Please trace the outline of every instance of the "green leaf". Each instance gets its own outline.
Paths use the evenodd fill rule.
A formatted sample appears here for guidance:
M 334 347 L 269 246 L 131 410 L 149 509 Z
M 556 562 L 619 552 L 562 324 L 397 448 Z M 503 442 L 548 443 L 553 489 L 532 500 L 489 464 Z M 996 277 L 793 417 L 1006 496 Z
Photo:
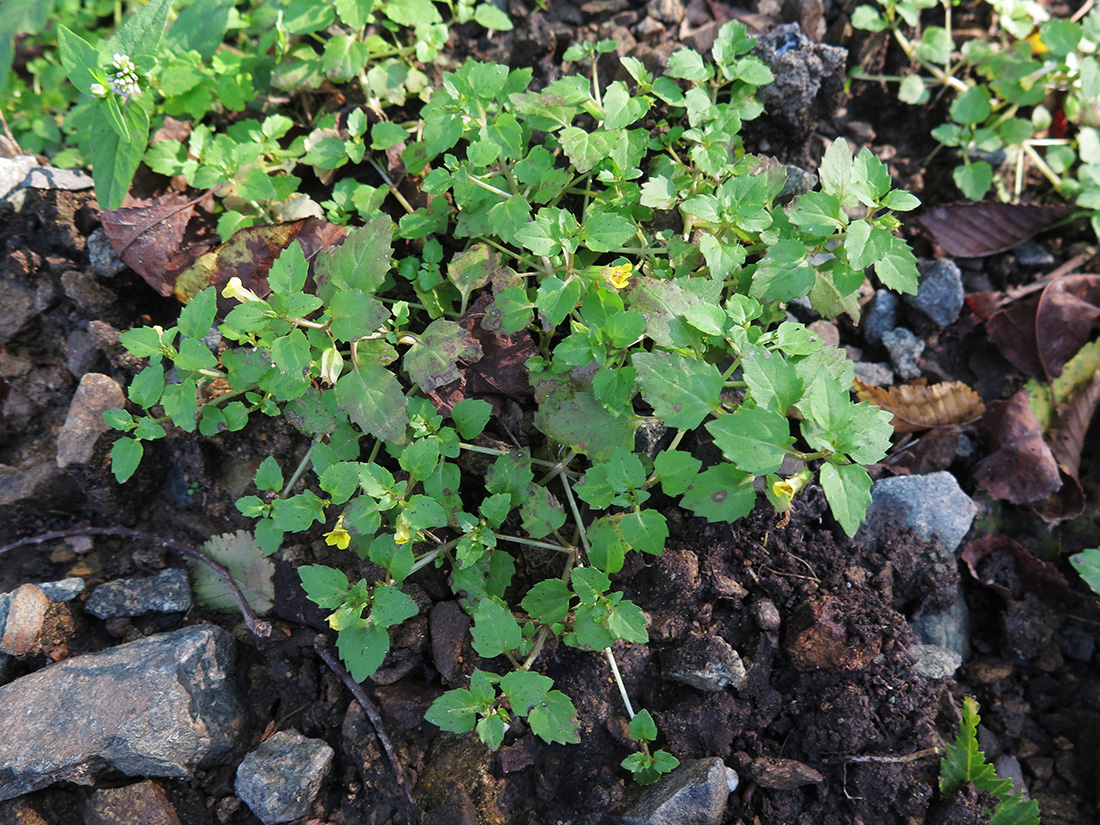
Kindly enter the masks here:
M 337 638 L 337 649 L 343 662 L 354 680 L 358 682 L 363 682 L 375 673 L 384 661 L 390 647 L 389 633 L 383 628 L 375 624 L 368 624 L 364 626 L 354 624 L 341 630 Z
M 181 53 L 191 51 L 197 52 L 203 60 L 209 60 L 222 44 L 233 5 L 232 0 L 200 0 L 181 10 L 168 32 L 166 44 L 174 53 Z
M 507 713 L 503 709 L 499 709 L 477 721 L 476 730 L 480 740 L 492 751 L 497 750 L 502 743 L 506 732 L 505 719 Z
M 576 744 L 580 742 L 576 709 L 569 697 L 559 691 L 553 690 L 548 693 L 544 702 L 530 710 L 528 714 L 528 724 L 534 733 L 547 742 L 566 744 Z
M 682 505 L 697 515 L 705 518 L 710 522 L 734 522 L 748 514 L 755 504 L 756 496 L 752 483 L 753 476 L 736 469 L 733 465 L 724 463 L 708 469 L 698 475 L 681 500 Z
M 392 255 L 393 222 L 389 217 L 383 215 L 366 222 L 363 226 L 350 231 L 342 244 L 322 250 L 314 259 L 314 268 L 320 294 L 324 297 L 331 295 L 334 286 L 359 289 L 366 294 L 373 295 L 384 282 L 389 271 Z
M 209 287 L 194 295 L 181 312 L 177 324 L 178 328 L 183 335 L 193 339 L 202 339 L 209 333 L 217 312 L 217 294 L 215 288 Z
M 477 720 L 477 714 L 486 708 L 468 689 L 453 689 L 446 692 L 434 701 L 425 714 L 425 720 L 442 729 L 456 733 L 464 733 L 474 730 Z
M 631 285 L 627 291 L 630 309 L 642 312 L 647 318 L 646 334 L 659 346 L 670 348 L 690 347 L 700 340 L 700 334 L 684 319 L 690 306 L 708 304 L 706 300 L 682 287 L 680 282 L 659 280 L 643 276 L 632 278 Z
M 544 703 L 553 685 L 553 681 L 550 677 L 530 671 L 519 670 L 508 673 L 500 681 L 501 690 L 507 698 L 514 713 L 519 716 L 526 717 L 532 709 Z
M 662 555 L 669 534 L 666 518 L 658 511 L 646 509 L 637 509 L 622 515 L 619 524 L 624 539 L 631 549 L 654 555 Z
M 304 289 L 308 266 L 300 241 L 296 240 L 284 249 L 273 263 L 268 275 L 268 282 L 271 289 L 275 294 L 288 296 L 300 293 Z
M 898 96 L 901 101 L 913 105 L 920 105 L 928 101 L 930 97 L 930 93 L 924 80 L 920 75 L 914 74 L 905 77 L 899 85 Z
M 583 604 L 594 605 L 610 587 L 610 580 L 605 573 L 590 567 L 577 567 L 571 571 L 570 580 L 573 591 Z
M 585 220 L 581 233 L 582 243 L 586 248 L 595 252 L 609 252 L 625 245 L 638 231 L 638 227 L 632 222 L 618 214 L 612 212 L 590 211 Z
M 885 285 L 896 292 L 902 293 L 915 294 L 918 288 L 919 276 L 916 259 L 912 250 L 904 240 L 891 234 L 887 250 L 881 257 L 876 260 L 874 266 L 876 274 Z
M 451 417 L 460 435 L 467 440 L 475 438 L 482 433 L 491 416 L 492 406 L 489 402 L 479 399 L 465 399 L 455 404 L 451 411 Z
M 336 392 L 341 408 L 347 411 L 349 418 L 365 432 L 387 441 L 402 443 L 405 439 L 405 432 L 408 421 L 407 400 L 397 379 L 392 373 L 376 362 L 369 362 L 360 365 L 341 377 L 336 384 Z
M 527 498 L 529 487 L 534 479 L 529 448 L 525 447 L 497 457 L 486 473 L 485 486 L 490 494 L 507 493 L 511 498 L 511 507 L 520 506 Z
M 339 607 L 343 603 L 350 585 L 347 577 L 342 571 L 323 565 L 303 565 L 298 568 L 298 572 L 303 588 L 310 599 L 321 608 L 332 609 Z
M 809 259 L 808 248 L 802 240 L 784 239 L 770 246 L 758 264 L 749 289 L 750 296 L 765 302 L 788 302 L 806 296 L 815 283 L 816 273 Z
M 871 500 L 872 481 L 864 468 L 858 465 L 839 465 L 827 463 L 820 469 L 820 482 L 834 516 L 849 536 L 854 536 L 862 523 Z
M 191 371 L 216 368 L 217 364 L 217 359 L 209 349 L 199 340 L 192 338 L 185 338 L 180 341 L 179 351 L 172 361 L 182 370 Z
M 103 50 L 105 54 L 118 52 L 134 58 L 140 55 L 153 55 L 157 52 L 166 27 L 169 12 L 171 8 L 171 0 L 151 0 L 146 5 L 127 17 L 117 31 L 107 42 Z
M 332 318 L 331 332 L 338 341 L 350 342 L 377 332 L 389 317 L 389 312 L 384 305 L 371 296 L 359 289 L 341 289 L 333 297 L 329 305 L 329 311 Z
M 568 315 L 575 309 L 583 294 L 584 286 L 579 278 L 572 277 L 565 281 L 560 280 L 554 276 L 548 276 L 540 283 L 535 305 L 542 314 L 545 328 L 553 328 L 561 324 Z
M 973 201 L 981 200 L 992 186 L 993 174 L 992 166 L 984 161 L 976 161 L 957 166 L 953 172 L 953 179 L 964 196 Z
M 1082 579 L 1096 594 L 1100 595 L 1100 548 L 1090 548 L 1069 557 L 1069 561 Z
M 980 84 L 971 87 L 957 97 L 951 102 L 949 111 L 952 119 L 957 123 L 965 125 L 977 125 L 983 123 L 989 116 L 991 112 L 991 103 L 990 92 L 986 86 Z
M 591 132 L 576 126 L 568 126 L 560 132 L 559 138 L 563 149 L 570 160 L 579 172 L 584 173 L 588 172 L 611 153 L 613 137 L 611 133 L 603 130 L 598 130 Z
M 258 490 L 279 492 L 284 484 L 284 478 L 278 461 L 273 456 L 267 456 L 260 464 L 253 479 Z
M 655 741 L 657 734 L 657 728 L 652 716 L 648 710 L 642 708 L 629 723 L 629 734 L 631 738 L 637 741 Z
M 286 532 L 300 532 L 308 529 L 314 522 L 323 523 L 325 519 L 324 514 L 324 501 L 316 496 L 312 491 L 308 491 L 285 499 L 276 499 L 272 504 L 272 517 L 277 528 Z
M 647 643 L 649 639 L 646 627 L 647 623 L 646 617 L 641 608 L 629 600 L 623 599 L 613 608 L 608 617 L 608 628 L 615 638 L 634 643 Z
M 522 641 L 522 634 L 518 623 L 509 610 L 501 604 L 490 599 L 483 599 L 478 605 L 473 614 L 474 624 L 471 630 L 472 644 L 476 652 L 484 658 L 492 658 L 519 647 Z
M 587 529 L 589 544 L 589 563 L 608 575 L 619 572 L 622 568 L 625 560 L 626 548 L 622 541 L 621 534 L 611 517 L 601 516 L 592 523 Z
M 745 381 L 756 404 L 783 414 L 801 398 L 803 391 L 803 384 L 790 362 L 779 352 L 771 351 L 755 345 L 745 345 L 742 349 L 742 361 Z
M 419 612 L 415 602 L 398 587 L 391 585 L 382 585 L 374 588 L 371 598 L 371 606 L 370 621 L 384 628 L 397 625 L 414 616 Z
M 474 20 L 490 31 L 509 31 L 513 30 L 513 24 L 508 15 L 490 2 L 481 2 L 474 9 Z
M 59 57 L 68 74 L 69 80 L 83 93 L 88 94 L 92 84 L 96 82 L 96 75 L 99 71 L 99 53 L 92 45 L 63 25 L 58 26 L 58 37 Z M 10 48 L 11 37 L 19 32 L 11 31 L 4 39 Z
M 631 361 L 637 373 L 637 380 L 645 400 L 668 426 L 683 429 L 694 429 L 709 415 L 718 410 L 723 381 L 722 375 L 713 364 L 672 353 L 657 351 L 652 353 L 640 352 L 632 354 Z
M 406 353 L 402 362 L 411 379 L 419 385 L 423 391 L 428 392 L 459 379 L 461 375 L 458 365 L 459 360 L 469 363 L 478 361 L 482 356 L 482 347 L 469 332 L 453 321 L 437 319 L 424 330 Z
M 158 403 L 165 386 L 164 368 L 159 364 L 151 364 L 145 368 L 132 380 L 128 390 L 128 396 L 131 401 L 146 409 Z
M 124 437 L 115 442 L 111 451 L 111 471 L 119 483 L 123 483 L 131 477 L 140 463 L 143 453 L 143 445 L 141 441 L 132 438 Z
M 415 495 L 410 498 L 408 506 L 404 510 L 403 514 L 410 528 L 414 530 L 420 530 L 446 526 L 448 522 L 448 516 L 442 505 L 430 497 L 423 495 Z
M 731 414 L 726 414 L 707 423 L 706 427 L 725 457 L 736 465 L 742 471 L 756 475 L 764 475 L 778 471 L 786 454 L 786 448 L 794 443 L 788 420 L 781 414 L 762 408 L 747 408 L 742 406 Z
M 98 107 L 90 132 L 91 160 L 97 200 L 102 208 L 117 209 L 122 205 L 136 171 L 144 155 L 149 135 L 149 116 L 143 107 L 136 100 L 122 107 L 120 115 L 129 140 L 123 140 L 118 134 L 109 116 L 103 112 L 104 107 Z
M 611 412 L 596 400 L 592 393 L 585 391 L 577 392 L 566 386 L 557 384 L 547 393 L 534 417 L 535 426 L 546 435 L 596 461 L 606 460 L 617 446 L 629 451 L 633 449 L 635 422 L 624 414 Z
M 668 495 L 673 496 L 680 495 L 688 489 L 695 479 L 702 465 L 701 461 L 688 453 L 674 450 L 666 450 L 658 454 L 654 462 L 654 467 L 660 480 L 664 492 Z
M 520 512 L 523 528 L 527 535 L 534 539 L 544 538 L 562 527 L 566 519 L 566 514 L 562 506 L 550 493 L 545 487 L 538 485 L 531 485 L 528 489 L 528 498 L 521 504 Z
M 542 580 L 532 587 L 521 602 L 521 606 L 531 617 L 542 624 L 551 625 L 564 621 L 569 611 L 572 594 L 567 585 L 560 578 Z
M 988 785 L 995 783 L 995 768 L 986 762 L 984 754 L 979 749 L 977 738 L 977 726 L 980 721 L 977 702 L 971 697 L 964 697 L 962 716 L 954 745 L 945 747 L 940 770 L 940 790 L 946 793 L 957 792 L 965 782 L 972 782 L 985 790 L 989 790 Z
M 822 190 L 835 196 L 842 206 L 854 206 L 856 202 L 854 197 L 848 191 L 852 173 L 853 159 L 852 153 L 846 141 L 842 138 L 838 138 L 826 149 L 818 170 Z
M 705 65 L 702 58 L 697 52 L 687 49 L 680 49 L 672 54 L 669 59 L 665 74 L 670 77 L 692 81 L 705 81 L 712 75 L 712 69 Z

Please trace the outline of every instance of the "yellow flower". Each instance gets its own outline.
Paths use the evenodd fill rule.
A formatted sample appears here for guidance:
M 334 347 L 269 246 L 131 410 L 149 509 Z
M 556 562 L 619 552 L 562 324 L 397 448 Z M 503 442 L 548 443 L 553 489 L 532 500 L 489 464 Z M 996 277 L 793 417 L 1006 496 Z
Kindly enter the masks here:
M 787 480 L 780 479 L 772 484 L 772 491 L 776 498 L 788 501 L 792 500 L 796 492 L 794 486 Z
M 222 296 L 230 299 L 235 298 L 241 302 L 258 301 L 262 300 L 256 293 L 244 287 L 240 277 L 232 277 L 227 283 L 222 292 Z
M 345 550 L 350 546 L 351 536 L 343 524 L 343 516 L 341 515 L 333 529 L 329 532 L 325 534 L 325 541 L 327 545 L 334 546 L 341 550 Z
M 411 532 L 409 526 L 403 517 L 399 517 L 395 529 L 394 540 L 396 545 L 401 545 L 409 542 L 411 538 Z
M 609 267 L 605 270 L 604 276 L 607 282 L 615 289 L 622 289 L 628 286 L 633 272 L 632 264 L 628 263 L 617 266 Z

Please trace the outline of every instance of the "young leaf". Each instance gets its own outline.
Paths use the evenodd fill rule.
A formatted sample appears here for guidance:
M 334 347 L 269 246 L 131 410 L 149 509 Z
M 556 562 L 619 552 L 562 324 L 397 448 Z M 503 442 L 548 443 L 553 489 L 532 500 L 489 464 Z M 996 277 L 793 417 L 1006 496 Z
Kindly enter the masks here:
M 786 448 L 794 442 L 788 419 L 782 415 L 767 409 L 742 407 L 733 413 L 724 415 L 707 423 L 706 427 L 725 456 L 741 470 L 756 475 L 764 475 L 778 471 L 786 454 Z
M 1100 595 L 1100 548 L 1089 548 L 1068 558 L 1077 572 L 1094 593 Z
M 303 588 L 310 599 L 321 608 L 332 609 L 338 607 L 342 604 L 349 588 L 349 582 L 346 575 L 341 571 L 331 567 L 316 564 L 299 566 L 298 572 Z
M 490 599 L 483 599 L 474 612 L 474 624 L 471 630 L 474 650 L 483 658 L 492 658 L 517 648 L 522 643 L 522 633 L 516 620 L 509 610 L 499 603 Z
M 404 441 L 407 422 L 407 400 L 395 375 L 378 363 L 372 361 L 355 367 L 339 379 L 336 386 L 336 393 L 341 407 L 347 411 L 349 418 L 365 432 L 385 440 L 400 443 Z
M 679 495 L 686 491 L 694 481 L 702 465 L 701 461 L 688 453 L 674 450 L 665 450 L 656 457 L 654 467 L 661 482 L 662 488 L 666 494 L 673 496 Z
M 560 578 L 542 580 L 532 587 L 521 602 L 521 606 L 531 617 L 544 624 L 550 625 L 563 621 L 569 612 L 571 598 L 572 594 L 566 584 Z
M 359 682 L 363 682 L 375 673 L 382 664 L 390 648 L 390 640 L 388 632 L 377 624 L 353 624 L 339 631 L 337 639 L 337 649 L 352 678 Z
M 509 701 L 513 712 L 519 716 L 527 716 L 531 709 L 545 702 L 548 693 L 553 685 L 553 681 L 550 677 L 529 671 L 514 671 L 504 676 L 500 682 L 500 688 Z
M 388 585 L 383 585 L 376 588 L 372 591 L 370 621 L 385 628 L 398 624 L 418 614 L 418 609 L 413 599 L 396 586 Z
M 446 692 L 434 701 L 425 714 L 425 720 L 442 729 L 457 733 L 464 733 L 473 730 L 477 722 L 477 714 L 486 709 L 484 704 L 467 689 L 453 689 Z
M 640 741 L 655 741 L 657 734 L 657 728 L 652 716 L 648 710 L 642 708 L 629 723 L 629 734 L 631 738 Z
M 123 483 L 131 477 L 140 463 L 143 453 L 143 443 L 136 439 L 124 437 L 115 442 L 111 451 L 111 471 L 119 483 Z
M 756 498 L 752 483 L 753 476 L 736 469 L 732 464 L 724 463 L 708 469 L 698 475 L 681 500 L 682 505 L 711 522 L 733 522 L 745 516 L 752 510 Z
M 863 467 L 858 465 L 838 465 L 827 462 L 820 470 L 821 485 L 834 516 L 849 536 L 854 536 L 861 525 L 871 500 L 870 490 L 872 485 L 871 479 Z
M 451 411 L 451 417 L 460 435 L 465 439 L 472 439 L 481 434 L 489 420 L 492 412 L 492 406 L 489 402 L 479 399 L 465 399 L 455 404 Z
M 566 744 L 576 744 L 580 742 L 576 709 L 568 696 L 558 690 L 550 690 L 543 703 L 532 708 L 528 714 L 528 723 L 532 731 L 547 742 Z

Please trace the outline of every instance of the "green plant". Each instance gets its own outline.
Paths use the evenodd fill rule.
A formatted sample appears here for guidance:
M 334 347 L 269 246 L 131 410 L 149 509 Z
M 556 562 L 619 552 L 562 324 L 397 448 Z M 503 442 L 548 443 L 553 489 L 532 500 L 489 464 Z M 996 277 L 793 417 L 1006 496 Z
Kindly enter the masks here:
M 166 436 L 165 424 L 206 435 L 243 428 L 253 414 L 284 415 L 313 440 L 308 454 L 287 478 L 275 457 L 264 458 L 255 476 L 257 492 L 238 501 L 265 553 L 277 552 L 286 535 L 326 525 L 325 542 L 374 564 L 372 577 L 355 583 L 325 564 L 300 567 L 303 586 L 338 632 L 338 651 L 358 681 L 376 672 L 390 648 L 389 628 L 416 614 L 404 582 L 427 565 L 443 566 L 470 617 L 473 649 L 490 664 L 433 704 L 428 720 L 453 731 L 473 731 L 495 748 L 515 716 L 548 741 L 577 741 L 573 703 L 536 669 L 548 638 L 585 651 L 648 640 L 645 615 L 612 584 L 629 551 L 661 554 L 668 534 L 665 516 L 651 504 L 658 491 L 711 522 L 734 522 L 755 507 L 757 476 L 775 508 L 783 512 L 816 474 L 840 527 L 854 534 L 870 501 L 867 465 L 884 457 L 892 430 L 887 412 L 850 399 L 852 371 L 843 354 L 785 316 L 784 303 L 807 296 L 821 314 L 858 316 L 856 293 L 869 267 L 892 289 L 914 291 L 917 266 L 892 213 L 916 207 L 916 198 L 895 189 L 882 162 L 837 140 L 820 163 L 822 189 L 778 205 L 787 174 L 776 162 L 744 154 L 740 124 L 761 112 L 752 92 L 771 78 L 742 26 L 730 23 L 718 33 L 711 64 L 689 49 L 673 53 L 666 75 L 655 78 L 634 58 L 621 59 L 634 84 L 600 82 L 595 55 L 613 49 L 611 42 L 573 46 L 567 56 L 592 63 L 590 76 L 572 75 L 533 92 L 530 71 L 470 61 L 444 77 L 415 122 L 380 129 L 350 122 L 306 151 L 354 163 L 410 137 L 402 158 L 429 198 L 417 207 L 385 190 L 404 210 L 397 224 L 380 212 L 308 261 L 298 241 L 283 250 L 268 273 L 264 296 L 231 279 L 221 294 L 238 302 L 217 328 L 224 342 L 213 351 L 208 343 L 218 310 L 213 287 L 197 292 L 172 328 L 146 327 L 123 332 L 121 341 L 133 355 L 150 360 L 127 390 L 134 412 L 114 410 L 105 419 L 125 435 L 114 446 L 111 465 L 120 482 L 133 475 L 148 444 Z M 528 350 L 523 377 L 536 393 L 530 446 L 507 448 L 480 439 L 495 411 L 489 400 L 465 396 L 463 380 L 469 364 L 500 370 L 482 347 L 486 337 Z M 630 731 L 643 748 L 623 764 L 645 782 L 674 767 L 672 756 L 647 750 L 656 733 L 650 715 L 638 713 Z M 273 163 L 284 124 L 275 113 L 225 134 L 239 146 L 255 142 L 251 163 Z M 514 581 L 516 552 L 557 555 L 554 575 L 539 581 Z M 156 151 L 190 166 L 197 186 L 220 134 L 201 137 L 202 147 Z M 652 453 L 635 449 L 635 432 L 641 425 L 667 433 L 667 447 Z M 712 440 L 721 458 L 707 466 L 687 445 Z M 489 463 L 480 472 L 456 459 L 478 453 Z M 803 465 L 786 479 L 777 475 L 787 458 Z M 392 260 L 395 240 L 406 253 Z
M 935 128 L 932 133 L 939 143 L 955 152 L 960 162 L 954 171 L 954 180 L 964 196 L 978 201 L 993 187 L 1002 199 L 1021 198 L 1026 164 L 1034 165 L 1062 197 L 1077 203 L 1092 220 L 1094 230 L 1100 234 L 1100 114 L 1095 103 L 1100 94 L 1100 15 L 1095 10 L 1080 20 L 1052 19 L 1038 3 L 993 2 L 1002 34 L 1000 42 L 969 38 L 957 51 L 951 29 L 951 6 L 928 0 L 909 2 L 878 0 L 878 6 L 860 5 L 853 16 L 853 26 L 872 31 L 889 30 L 921 72 L 897 78 L 856 74 L 863 79 L 899 80 L 899 99 L 914 106 L 925 103 L 936 86 L 949 87 L 956 95 L 950 106 L 950 121 Z M 905 36 L 902 26 L 917 27 L 922 10 L 943 6 L 946 26 L 926 26 L 918 43 Z M 1007 159 L 1001 172 L 997 168 Z
M 1090 548 L 1070 556 L 1070 561 L 1080 576 L 1096 594 L 1100 596 L 1100 548 Z
M 991 825 L 1039 825 L 1040 815 L 1038 803 L 1033 800 L 1024 800 L 1022 792 L 1012 792 L 1012 779 L 998 779 L 993 765 L 985 761 L 985 755 L 978 749 L 977 726 L 980 721 L 977 702 L 972 697 L 964 697 L 962 715 L 954 746 L 945 747 L 940 770 L 940 789 L 946 793 L 955 793 L 966 783 L 971 783 L 980 790 L 992 794 L 997 800 L 996 809 L 989 821 Z

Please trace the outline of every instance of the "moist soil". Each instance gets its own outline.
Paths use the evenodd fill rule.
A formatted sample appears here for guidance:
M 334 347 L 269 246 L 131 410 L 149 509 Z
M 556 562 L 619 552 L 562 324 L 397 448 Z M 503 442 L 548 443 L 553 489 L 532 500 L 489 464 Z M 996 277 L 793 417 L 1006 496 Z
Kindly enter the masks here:
M 1095 823 L 1100 785 L 1100 679 L 1094 645 L 1097 611 L 1081 585 L 1037 587 L 1010 562 L 979 572 L 992 589 L 903 530 L 890 528 L 873 540 L 849 541 L 830 518 L 821 491 L 811 487 L 783 526 L 766 505 L 735 525 L 711 525 L 666 505 L 671 535 L 663 557 L 633 555 L 614 583 L 649 615 L 649 644 L 616 644 L 614 655 L 631 700 L 658 716 L 661 745 L 681 760 L 719 756 L 742 777 L 723 822 L 749 825 L 923 823 L 940 825 L 987 822 L 990 800 L 971 790 L 947 796 L 938 790 L 939 760 L 932 749 L 953 741 L 962 695 L 975 696 L 982 705 L 981 744 L 989 759 L 1017 768 L 1029 794 L 1041 803 L 1044 823 Z M 73 526 L 122 526 L 197 546 L 212 535 L 250 527 L 233 506 L 265 455 L 293 467 L 308 444 L 282 419 L 255 420 L 244 432 L 199 439 L 176 430 L 154 445 L 135 478 L 122 487 L 110 476 L 106 443 L 84 467 L 66 472 L 55 467 L 56 440 L 81 374 L 101 371 L 125 386 L 139 366 L 116 341 L 120 329 L 173 321 L 179 305 L 159 297 L 128 268 L 109 280 L 91 275 L 85 239 L 98 225 L 98 208 L 89 192 L 31 190 L 24 211 L 0 222 L 0 325 L 17 325 L 0 352 L 0 543 Z M 516 721 L 496 754 L 472 737 L 443 733 L 423 720 L 425 708 L 449 686 L 462 686 L 474 667 L 493 668 L 470 648 L 466 621 L 441 572 L 427 569 L 412 576 L 410 591 L 421 613 L 394 631 L 391 655 L 364 688 L 376 705 L 425 822 L 527 825 L 614 822 L 639 792 L 619 763 L 635 749 L 607 658 L 550 643 L 537 664 L 577 704 L 581 745 L 547 745 Z M 240 643 L 239 678 L 247 704 L 250 749 L 276 730 L 293 729 L 328 742 L 336 751 L 334 770 L 312 809 L 310 821 L 332 823 L 413 822 L 375 727 L 315 651 L 316 638 L 332 632 L 298 587 L 295 565 L 318 562 L 340 567 L 354 580 L 378 571 L 324 545 L 319 529 L 276 555 L 274 631 L 266 640 L 250 636 L 237 616 L 204 612 L 101 622 L 85 617 L 56 659 L 190 624 L 213 621 L 232 631 Z M 771 147 L 783 160 L 815 166 L 827 139 L 842 136 L 887 160 L 896 181 L 931 203 L 951 200 L 949 166 L 925 163 L 932 147 L 928 133 L 943 111 L 898 107 L 889 89 L 853 83 L 852 93 L 804 142 Z M 561 51 L 573 40 L 610 37 L 642 47 L 631 34 L 646 11 L 623 0 L 527 10 L 513 34 L 487 38 L 454 36 L 452 54 L 533 66 L 544 82 L 561 75 Z M 79 574 L 95 585 L 117 578 L 147 576 L 183 560 L 157 545 L 97 535 L 18 548 L 0 557 L 0 590 Z M 957 324 L 926 333 L 925 372 L 981 386 L 987 401 L 1009 395 L 1021 379 L 995 357 L 976 323 L 965 315 Z M 969 608 L 971 654 L 954 679 L 918 676 L 909 620 L 949 608 L 961 586 Z M 1095 544 L 1094 500 L 1073 530 L 1050 531 L 1038 517 L 978 498 L 983 511 L 969 538 L 1003 531 L 1074 579 L 1060 553 Z M 159 780 L 182 822 L 256 823 L 233 793 L 235 764 L 198 772 L 192 781 Z M 747 672 L 741 684 L 711 693 L 668 678 L 670 663 L 721 638 L 740 655 Z M 94 788 L 129 784 L 133 779 L 108 775 L 94 787 L 55 787 L 0 806 L 0 822 L 27 803 L 48 823 L 80 823 Z M 970 474 L 984 447 L 972 439 L 972 452 L 912 449 L 889 460 L 916 473 L 950 468 L 968 493 L 976 494 Z M 681 36 L 736 13 L 763 26 L 781 22 L 778 11 L 668 4 Z M 968 282 L 1007 286 L 1036 277 L 1010 254 L 965 263 Z M 869 71 L 896 68 L 897 58 L 881 41 L 837 38 Z M 517 558 L 517 592 L 551 561 L 528 551 Z M 41 656 L 14 661 L 1 675 L 5 682 L 49 663 Z M 1072 226 L 1042 243 L 1062 257 L 1076 239 Z M 841 342 L 875 360 L 856 329 L 840 328 Z M 836 8 L 825 19 L 831 33 L 842 17 Z M 927 241 L 914 237 L 919 252 L 931 254 Z

